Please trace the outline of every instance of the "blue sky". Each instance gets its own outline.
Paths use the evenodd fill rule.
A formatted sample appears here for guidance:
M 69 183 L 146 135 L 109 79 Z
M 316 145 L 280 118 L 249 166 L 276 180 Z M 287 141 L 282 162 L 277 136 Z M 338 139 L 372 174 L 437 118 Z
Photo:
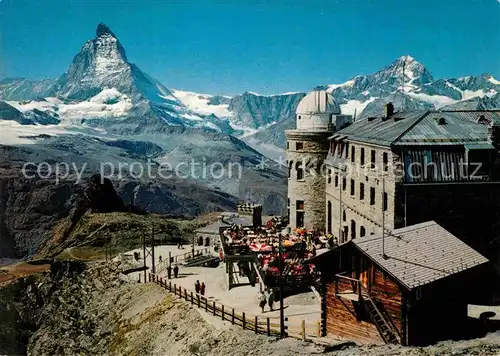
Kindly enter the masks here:
M 205 93 L 233 95 L 248 90 L 267 94 L 272 93 L 308 90 L 317 85 L 343 82 L 357 74 L 368 74 L 380 69 L 402 55 L 409 54 L 425 65 L 435 77 L 442 78 L 489 73 L 500 79 L 500 3 L 496 0 L 294 0 L 247 1 L 231 0 L 212 2 L 207 1 L 111 0 L 2 0 L 0 4 L 0 77 L 17 76 L 32 78 L 56 77 L 63 73 L 84 42 L 94 36 L 97 24 L 102 21 L 111 27 L 126 49 L 128 58 L 168 87 Z

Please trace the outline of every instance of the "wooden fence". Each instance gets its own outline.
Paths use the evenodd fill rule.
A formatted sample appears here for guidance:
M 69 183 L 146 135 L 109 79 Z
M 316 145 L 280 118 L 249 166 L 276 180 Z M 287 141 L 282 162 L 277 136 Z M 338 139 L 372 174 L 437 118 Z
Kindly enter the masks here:
M 233 308 L 217 302 L 215 301 L 211 301 L 206 297 L 183 288 L 154 274 L 149 273 L 149 282 L 154 282 L 167 290 L 184 299 L 192 305 L 205 310 L 205 312 L 212 314 L 214 316 L 221 318 L 221 320 L 228 321 L 235 325 L 241 326 L 244 329 L 253 331 L 257 334 L 262 334 L 270 336 L 280 336 L 280 325 L 270 318 L 265 317 L 252 316 L 244 312 L 238 312 Z

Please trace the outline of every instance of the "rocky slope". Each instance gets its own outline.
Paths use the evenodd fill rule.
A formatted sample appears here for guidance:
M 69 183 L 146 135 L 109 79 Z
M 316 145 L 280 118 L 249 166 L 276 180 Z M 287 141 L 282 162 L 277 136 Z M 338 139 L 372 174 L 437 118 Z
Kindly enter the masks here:
M 85 195 L 89 178 L 95 173 L 100 173 L 101 159 L 118 164 L 140 162 L 134 151 L 126 151 L 137 149 L 153 155 L 156 153 L 154 146 L 144 145 L 129 145 L 124 141 L 114 142 L 111 148 L 101 141 L 84 137 L 62 139 L 58 137 L 39 148 L 36 144 L 20 147 L 0 146 L 0 258 L 11 257 L 21 258 L 33 255 L 45 241 L 53 237 L 55 225 L 61 220 L 74 218 L 75 223 L 90 207 L 100 211 L 123 211 L 123 204 L 110 209 L 97 206 L 89 201 L 89 194 Z M 235 209 L 237 200 L 234 196 L 200 185 L 195 182 L 173 176 L 169 179 L 149 178 L 136 179 L 126 172 L 120 175 L 116 171 L 114 175 L 109 175 L 124 205 L 130 205 L 145 210 L 190 218 L 208 212 Z M 55 172 L 58 162 L 64 162 L 68 155 L 72 156 L 70 172 L 66 172 L 62 167 L 59 176 Z M 36 164 L 43 162 L 49 163 L 41 172 L 41 177 L 36 171 L 36 166 L 31 166 L 23 173 L 23 166 L 27 161 Z M 96 201 L 103 200 L 108 204 L 117 199 L 114 192 L 104 194 L 102 199 L 92 199 Z M 103 150 L 107 151 L 107 156 L 103 157 Z M 157 165 L 151 168 L 155 174 Z M 149 163 L 143 160 L 144 168 Z M 82 200 L 91 204 L 81 204 Z M 76 172 L 81 175 L 80 179 Z M 52 174 L 48 175 L 50 169 Z
M 352 347 L 335 351 L 328 351 L 310 344 L 291 339 L 279 341 L 231 326 L 174 297 L 156 285 L 128 283 L 120 275 L 122 265 L 98 263 L 90 265 L 74 262 L 58 262 L 52 265 L 50 272 L 23 278 L 0 289 L 0 314 L 2 322 L 0 326 L 0 354 L 57 355 L 230 355 L 236 356 L 269 354 L 278 355 L 303 355 L 324 354 L 333 356 L 398 355 L 421 356 L 494 355 L 500 352 L 500 335 L 489 335 L 483 339 L 460 342 L 445 342 L 425 348 L 412 348 L 388 345 L 374 347 L 370 346 Z

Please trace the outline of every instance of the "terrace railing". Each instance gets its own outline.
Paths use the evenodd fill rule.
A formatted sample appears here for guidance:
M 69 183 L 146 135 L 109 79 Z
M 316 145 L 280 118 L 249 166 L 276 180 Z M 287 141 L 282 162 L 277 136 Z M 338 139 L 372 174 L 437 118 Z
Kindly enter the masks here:
M 157 275 L 149 273 L 149 281 L 159 285 L 168 291 L 197 307 L 214 316 L 219 317 L 224 321 L 228 321 L 235 325 L 242 327 L 244 329 L 253 331 L 257 334 L 262 334 L 270 336 L 280 336 L 279 323 L 268 317 L 253 316 L 247 313 L 238 311 L 233 308 L 199 294 L 176 285 L 169 281 L 165 280 Z

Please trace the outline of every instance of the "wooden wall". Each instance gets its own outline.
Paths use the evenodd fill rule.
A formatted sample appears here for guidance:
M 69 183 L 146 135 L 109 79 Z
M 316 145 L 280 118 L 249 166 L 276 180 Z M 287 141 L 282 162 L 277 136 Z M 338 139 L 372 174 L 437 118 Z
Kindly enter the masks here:
M 374 279 L 370 289 L 370 296 L 378 302 L 378 306 L 382 313 L 387 313 L 387 320 L 392 323 L 401 334 L 402 329 L 401 318 L 402 293 L 398 285 L 394 280 L 385 274 L 379 269 L 374 266 Z
M 358 342 L 372 344 L 370 343 L 380 344 L 384 343 L 375 325 L 366 321 L 360 321 L 357 317 L 354 302 L 341 298 L 337 298 L 335 295 L 335 283 L 329 283 L 326 288 L 326 323 L 327 335 L 337 336 Z
M 327 334 L 332 334 L 360 342 L 365 343 L 383 343 L 375 324 L 373 324 L 362 303 L 350 301 L 344 298 L 336 297 L 335 290 L 335 281 L 330 281 L 326 287 L 326 326 Z M 372 299 L 376 301 L 379 309 L 385 316 L 388 321 L 402 334 L 401 310 L 402 300 L 402 294 L 398 285 L 391 278 L 380 271 L 374 263 L 369 264 L 369 289 Z M 338 284 L 338 291 L 352 290 L 351 283 L 343 279 L 339 279 Z M 354 264 L 358 266 L 359 262 Z

